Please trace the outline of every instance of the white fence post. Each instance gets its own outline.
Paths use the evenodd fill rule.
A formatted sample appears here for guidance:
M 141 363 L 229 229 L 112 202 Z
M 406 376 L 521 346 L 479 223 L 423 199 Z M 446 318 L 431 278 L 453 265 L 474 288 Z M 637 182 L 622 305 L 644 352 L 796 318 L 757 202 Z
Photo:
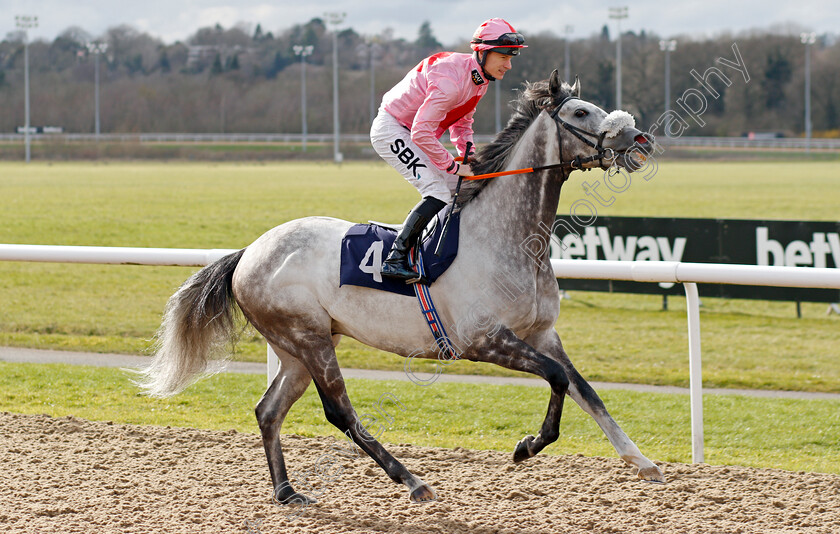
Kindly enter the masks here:
M 267 344 L 267 387 L 270 387 L 274 379 L 279 371 L 279 360 L 277 356 L 268 342 Z
M 686 303 L 687 309 L 689 352 L 690 391 L 690 403 L 692 438 L 692 462 L 697 463 L 704 463 L 704 437 L 703 414 L 702 378 L 699 304 L 700 300 L 696 283 L 683 283 L 687 299 Z

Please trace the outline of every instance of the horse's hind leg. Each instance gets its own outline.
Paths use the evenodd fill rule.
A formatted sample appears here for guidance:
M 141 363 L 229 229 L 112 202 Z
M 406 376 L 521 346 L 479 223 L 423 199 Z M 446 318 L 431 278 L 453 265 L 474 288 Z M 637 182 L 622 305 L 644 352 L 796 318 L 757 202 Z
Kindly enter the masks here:
M 302 362 L 308 370 L 315 384 L 321 398 L 327 420 L 342 432 L 350 436 L 354 442 L 382 467 L 393 481 L 407 486 L 410 493 L 410 500 L 414 502 L 423 502 L 436 500 L 436 495 L 432 488 L 410 472 L 386 450 L 374 437 L 369 434 L 356 413 L 349 399 L 339 367 L 333 345 L 328 337 L 316 342 L 316 335 L 302 336 L 305 340 L 299 347 L 301 354 L 307 354 Z
M 624 432 L 608 412 L 603 402 L 594 390 L 578 372 L 563 349 L 561 341 L 556 331 L 552 328 L 525 340 L 530 344 L 557 361 L 563 366 L 569 379 L 568 394 L 580 407 L 594 419 L 624 461 L 637 468 L 639 478 L 653 482 L 665 482 L 665 478 L 660 469 L 651 461 L 643 455 L 635 444 Z
M 275 346 L 271 346 L 279 359 L 279 369 L 277 375 L 256 406 L 255 412 L 259 424 L 273 485 L 273 497 L 275 501 L 284 504 L 298 503 L 304 505 L 317 501 L 314 498 L 297 493 L 290 485 L 282 450 L 280 435 L 281 426 L 290 408 L 305 392 L 311 381 L 311 377 L 305 367 L 291 355 Z

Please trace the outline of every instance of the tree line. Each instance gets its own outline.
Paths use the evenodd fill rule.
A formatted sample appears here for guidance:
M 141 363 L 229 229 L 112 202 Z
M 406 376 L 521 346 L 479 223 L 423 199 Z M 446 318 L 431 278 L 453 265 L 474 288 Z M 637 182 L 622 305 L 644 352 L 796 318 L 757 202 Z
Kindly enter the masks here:
M 313 46 L 306 65 L 308 132 L 332 133 L 332 71 L 333 35 L 321 18 L 273 33 L 260 26 L 204 27 L 185 40 L 169 44 L 124 24 L 95 37 L 79 27 L 70 27 L 52 41 L 36 40 L 30 43 L 31 125 L 62 126 L 66 132 L 94 132 L 94 57 L 86 45 L 94 41 L 108 44 L 100 58 L 101 130 L 106 133 L 164 132 L 214 133 L 301 132 L 301 58 L 295 55 L 295 45 Z M 804 131 L 805 47 L 796 28 L 779 28 L 702 38 L 678 36 L 676 50 L 670 53 L 671 109 L 684 91 L 699 86 L 691 71 L 702 73 L 720 57 L 731 58 L 735 43 L 749 73 L 750 82 L 728 85 L 713 77 L 711 85 L 721 97 L 709 100 L 702 127 L 694 123 L 685 135 L 738 136 L 750 131 L 779 132 L 795 137 Z M 467 42 L 440 44 L 429 22 L 422 23 L 415 40 L 397 39 L 389 29 L 375 36 L 362 35 L 349 28 L 338 31 L 341 132 L 367 133 L 371 117 L 371 101 L 377 108 L 383 94 L 423 58 L 442 49 L 469 53 Z M 649 128 L 665 110 L 665 54 L 660 49 L 661 36 L 645 31 L 627 31 L 622 36 L 622 106 L 636 116 L 638 126 Z M 524 28 L 529 48 L 514 60 L 514 69 L 481 101 L 475 117 L 475 132 L 492 135 L 498 127 L 494 92 L 499 90 L 501 124 L 508 120 L 508 102 L 523 82 L 545 79 L 555 67 L 563 73 L 566 40 L 550 31 L 530 34 Z M 615 106 L 616 39 L 605 25 L 600 33 L 569 41 L 572 74 L 580 77 L 583 97 L 609 110 Z M 812 123 L 815 135 L 840 136 L 840 42 L 832 35 L 819 35 L 810 50 Z M 0 132 L 11 132 L 24 123 L 24 43 L 21 35 L 13 31 L 0 42 Z

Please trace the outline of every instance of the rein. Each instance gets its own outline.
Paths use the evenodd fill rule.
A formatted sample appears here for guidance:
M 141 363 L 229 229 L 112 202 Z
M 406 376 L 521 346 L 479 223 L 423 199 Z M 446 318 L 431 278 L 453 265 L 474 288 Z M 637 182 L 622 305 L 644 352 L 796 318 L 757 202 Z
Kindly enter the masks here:
M 567 102 L 580 98 L 573 96 L 568 96 L 550 113 L 551 118 L 555 121 L 560 149 L 560 163 L 541 166 L 463 177 L 468 180 L 479 180 L 509 175 L 530 173 L 538 171 L 562 168 L 572 170 L 591 170 L 582 168 L 583 164 L 597 160 L 602 167 L 604 158 L 615 160 L 616 156 L 615 151 L 611 148 L 604 149 L 602 144 L 606 133 L 596 134 L 577 127 L 558 117 L 558 113 Z M 587 145 L 595 149 L 598 153 L 586 157 L 576 156 L 570 161 L 562 161 L 562 143 L 561 126 Z M 585 136 L 593 137 L 598 142 L 593 142 Z

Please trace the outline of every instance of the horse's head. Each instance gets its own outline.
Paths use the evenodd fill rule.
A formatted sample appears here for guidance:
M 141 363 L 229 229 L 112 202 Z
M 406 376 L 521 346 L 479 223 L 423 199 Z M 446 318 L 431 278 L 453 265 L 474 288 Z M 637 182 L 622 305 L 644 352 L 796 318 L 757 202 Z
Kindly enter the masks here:
M 572 135 L 562 135 L 561 157 L 566 161 L 570 161 L 573 169 L 608 168 L 615 164 L 624 167 L 630 172 L 640 169 L 645 163 L 645 158 L 653 152 L 653 137 L 635 128 L 635 119 L 628 113 L 619 109 L 608 114 L 597 106 L 580 98 L 580 83 L 577 77 L 571 86 L 561 80 L 557 70 L 554 70 L 548 81 L 548 88 L 551 105 L 545 108 L 559 125 L 558 127 Z

